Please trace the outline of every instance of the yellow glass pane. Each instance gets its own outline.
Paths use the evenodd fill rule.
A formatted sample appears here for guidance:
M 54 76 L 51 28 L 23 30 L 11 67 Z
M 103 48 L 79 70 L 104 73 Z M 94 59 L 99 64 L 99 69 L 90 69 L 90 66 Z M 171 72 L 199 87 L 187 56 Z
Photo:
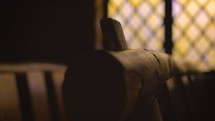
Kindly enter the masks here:
M 179 3 L 184 4 L 190 0 L 177 0 Z
M 181 38 L 181 33 L 182 35 L 181 31 L 182 30 L 177 27 L 178 26 L 173 25 L 172 28 L 173 26 L 173 33 L 174 37 L 173 35 L 173 41 L 177 41 L 180 36 Z
M 129 1 L 134 7 L 138 7 L 142 1 L 143 0 L 129 0 Z
M 212 22 L 206 30 L 205 29 L 206 33 L 205 31 L 207 37 L 211 40 L 215 42 L 215 22 L 213 22 L 213 24 Z M 214 44 L 215 46 L 215 43 Z
M 125 0 L 109 0 L 109 4 L 112 4 L 117 7 L 120 7 Z
M 201 53 L 198 54 L 207 54 L 206 51 L 209 47 L 210 42 L 209 44 L 207 40 L 207 39 L 203 37 L 200 38 L 200 39 L 196 41 L 196 46 L 195 47 L 199 50 L 197 51 Z
M 131 27 L 135 30 L 137 30 L 141 25 L 143 21 L 138 14 L 134 14 L 129 20 L 131 22 L 129 22 Z
M 141 27 L 137 32 L 137 37 L 142 41 L 144 41 L 146 38 L 145 32 L 143 27 Z
M 134 15 L 134 11 L 131 5 L 132 4 L 130 4 L 127 2 L 125 2 L 123 6 L 122 6 L 120 10 L 121 14 L 123 14 L 123 15 L 126 19 L 130 19 L 129 18 L 133 13 Z
M 180 28 L 184 28 L 190 23 L 190 19 L 189 16 L 184 13 L 181 13 L 180 15 L 175 18 L 175 24 L 178 24 L 176 25 L 182 27 Z
M 173 17 L 177 16 L 182 10 L 182 5 L 179 3 L 175 1 L 172 1 L 173 6 L 172 4 L 173 9 L 172 12 Z
M 199 5 L 203 6 L 209 1 L 207 0 L 194 0 L 197 1 Z
M 161 18 L 156 15 L 157 14 L 152 14 L 147 20 L 147 22 L 150 26 L 153 30 L 154 29 L 158 27 L 162 24 L 162 22 Z
M 209 1 L 209 2 L 205 8 L 206 12 L 210 14 L 211 16 L 215 16 L 215 0 L 213 0 Z
M 144 27 L 140 27 L 141 34 L 142 32 L 144 35 L 145 40 L 146 39 L 145 41 L 149 41 L 149 37 L 153 35 L 151 34 L 153 34 L 149 28 L 142 26 Z M 138 29 L 138 31 L 139 31 L 139 30 Z
M 156 38 L 160 40 L 156 40 L 158 41 L 163 41 L 164 37 L 164 27 L 161 27 L 161 28 L 157 30 L 156 35 L 157 35 Z
M 116 10 L 116 6 L 113 4 L 108 4 L 108 16 L 113 16 L 117 11 Z
M 186 6 L 186 10 L 190 15 L 194 16 L 196 13 L 197 15 L 197 13 L 200 9 L 200 8 L 196 2 L 194 1 L 190 1 Z
M 162 0 L 148 0 L 151 5 L 154 6 L 158 5 L 158 3 Z
M 150 5 L 146 2 L 143 2 L 139 7 L 138 5 L 137 12 L 140 17 L 141 15 L 141 17 L 146 19 L 148 15 L 150 15 L 152 11 L 152 9 Z
M 195 26 L 197 25 L 193 24 L 188 28 L 186 33 L 189 38 L 193 43 L 194 40 L 195 42 L 200 33 L 200 29 Z
M 160 2 L 159 4 L 156 4 L 156 8 L 155 13 L 156 13 L 160 16 L 164 17 L 164 2 Z
M 190 47 L 190 44 L 189 44 L 187 39 L 183 37 L 179 40 L 179 41 L 175 43 L 175 47 L 176 51 L 178 51 L 180 54 L 185 55 Z
M 200 26 L 203 30 L 209 22 L 210 22 L 208 17 L 205 13 L 205 12 L 202 11 L 195 19 L 196 25 L 197 23 L 199 27 Z

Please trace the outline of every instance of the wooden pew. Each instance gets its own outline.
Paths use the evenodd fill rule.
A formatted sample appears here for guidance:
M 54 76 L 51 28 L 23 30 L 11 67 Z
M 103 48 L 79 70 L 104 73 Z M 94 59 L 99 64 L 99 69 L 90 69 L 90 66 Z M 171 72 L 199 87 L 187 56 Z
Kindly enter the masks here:
M 61 98 L 61 84 L 63 80 L 66 67 L 62 65 L 42 63 L 39 64 L 35 63 L 29 64 L 0 64 L 0 121 L 65 121 L 65 118 L 63 106 Z

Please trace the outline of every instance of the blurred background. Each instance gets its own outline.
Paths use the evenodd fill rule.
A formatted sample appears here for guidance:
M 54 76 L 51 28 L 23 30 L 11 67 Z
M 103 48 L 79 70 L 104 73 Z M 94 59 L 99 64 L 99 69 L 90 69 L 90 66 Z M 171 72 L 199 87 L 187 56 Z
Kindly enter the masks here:
M 161 51 L 166 49 L 171 48 L 173 58 L 180 63 L 186 62 L 192 64 L 196 67 L 202 71 L 207 71 L 215 69 L 215 35 L 213 34 L 215 31 L 215 23 L 214 19 L 215 9 L 215 0 L 150 0 L 109 0 L 108 5 L 108 16 L 112 17 L 120 21 L 124 29 L 125 34 L 129 47 L 133 49 L 140 48 L 144 48 Z M 172 41 L 173 45 L 169 44 L 166 47 L 164 43 L 167 41 Z M 172 34 L 167 34 L 167 38 L 165 34 L 172 30 Z M 171 30 L 167 28 L 171 25 Z M 172 26 L 171 23 L 171 18 L 172 19 Z M 166 8 L 171 7 L 173 8 Z M 171 5 L 168 4 L 171 3 Z
M 161 51 L 168 50 L 172 55 L 174 59 L 180 63 L 190 63 L 194 65 L 201 71 L 207 71 L 215 69 L 215 35 L 213 34 L 215 30 L 214 16 L 215 12 L 214 8 L 215 0 L 143 0 L 90 0 L 86 2 L 78 1 L 72 2 L 68 0 L 58 1 L 53 2 L 40 0 L 30 2 L 26 0 L 13 0 L 7 1 L 5 0 L 1 2 L 1 27 L 0 62 L 4 63 L 13 62 L 40 61 L 67 63 L 71 57 L 85 51 L 93 50 L 95 48 L 101 48 L 100 41 L 102 40 L 100 31 L 99 20 L 104 17 L 111 17 L 121 22 L 126 38 L 128 44 L 131 49 L 144 48 Z
M 214 72 L 215 68 L 215 0 L 77 0 L 56 0 L 52 1 L 44 0 L 35 0 L 31 1 L 25 0 L 1 0 L 0 4 L 1 16 L 0 49 L 0 117 L 0 121 L 15 121 L 24 120 L 29 121 L 60 120 L 64 120 L 62 104 L 60 97 L 60 89 L 66 67 L 72 59 L 81 54 L 98 49 L 102 49 L 102 37 L 99 22 L 101 18 L 110 17 L 119 21 L 122 25 L 127 43 L 130 49 L 137 49 L 144 48 L 168 53 L 177 63 L 182 70 L 185 70 L 186 74 L 178 78 L 184 85 L 179 89 L 183 90 L 184 105 L 186 105 L 187 114 L 190 120 L 197 119 L 194 115 L 198 114 L 211 118 L 213 114 L 214 105 L 212 97 L 214 97 L 213 89 L 215 78 Z M 182 117 L 186 114 L 180 113 Z M 37 105 L 43 104 L 42 107 Z

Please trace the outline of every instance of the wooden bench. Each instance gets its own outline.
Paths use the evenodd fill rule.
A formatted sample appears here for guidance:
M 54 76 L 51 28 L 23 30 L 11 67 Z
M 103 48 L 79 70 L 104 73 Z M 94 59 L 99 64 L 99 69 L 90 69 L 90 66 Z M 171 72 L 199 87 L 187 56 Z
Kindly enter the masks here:
M 61 95 L 61 85 L 64 77 L 64 73 L 67 66 L 62 65 L 43 63 L 30 63 L 28 64 L 0 64 L 0 121 L 65 121 L 64 109 L 63 107 Z
M 66 119 L 61 96 L 61 85 L 64 78 L 64 73 L 67 67 L 63 65 L 38 63 L 31 63 L 29 64 L 0 64 L 0 121 L 66 121 Z M 209 95 L 205 95 L 207 90 L 212 89 L 211 87 L 206 90 L 207 86 L 212 86 L 214 85 L 205 84 L 206 79 L 211 79 L 207 82 L 214 83 L 214 75 L 210 76 L 203 74 L 185 74 L 185 75 L 172 78 L 166 82 L 169 90 L 171 99 L 177 114 L 178 119 L 182 121 L 191 121 L 197 118 L 211 119 L 214 116 L 206 111 L 208 110 L 203 108 L 211 108 L 211 113 L 213 107 L 211 107 L 214 103 L 210 100 Z M 206 101 L 211 101 L 212 103 L 202 104 Z M 196 113 L 200 115 L 195 115 Z

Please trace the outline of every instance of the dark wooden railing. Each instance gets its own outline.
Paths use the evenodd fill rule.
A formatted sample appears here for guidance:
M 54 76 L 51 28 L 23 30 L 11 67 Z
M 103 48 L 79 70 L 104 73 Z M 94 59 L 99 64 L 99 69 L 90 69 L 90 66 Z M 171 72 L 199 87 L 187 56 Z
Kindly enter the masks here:
M 61 65 L 49 64 L 37 64 L 1 64 L 0 67 L 0 121 L 65 121 L 64 111 L 62 102 L 61 97 L 61 85 L 63 80 L 66 67 Z

